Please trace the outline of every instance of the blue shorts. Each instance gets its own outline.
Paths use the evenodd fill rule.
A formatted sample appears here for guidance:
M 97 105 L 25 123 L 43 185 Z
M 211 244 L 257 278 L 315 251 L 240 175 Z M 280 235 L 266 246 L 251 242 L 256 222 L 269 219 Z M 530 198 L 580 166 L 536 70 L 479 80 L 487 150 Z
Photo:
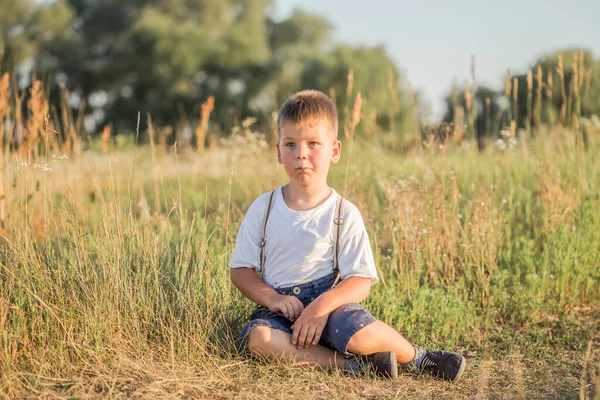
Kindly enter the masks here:
M 341 306 L 329 315 L 327 323 L 320 339 L 319 344 L 333 349 L 347 358 L 353 355 L 347 352 L 347 346 L 352 336 L 362 328 L 376 321 L 376 318 L 359 304 L 354 303 Z M 249 321 L 242 329 L 239 339 L 242 344 L 246 345 L 248 335 L 251 329 L 257 326 L 265 326 L 285 332 L 291 335 L 293 322 L 289 320 L 284 316 L 264 308 L 254 311 Z M 331 289 L 335 278 L 334 274 L 297 286 L 274 289 L 279 293 L 285 295 L 292 295 L 300 299 L 305 307 L 323 293 Z

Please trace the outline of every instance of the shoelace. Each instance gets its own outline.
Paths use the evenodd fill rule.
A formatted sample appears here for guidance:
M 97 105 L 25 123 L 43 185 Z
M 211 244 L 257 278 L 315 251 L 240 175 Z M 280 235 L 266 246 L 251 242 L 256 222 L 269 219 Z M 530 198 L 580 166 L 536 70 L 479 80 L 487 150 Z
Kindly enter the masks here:
M 430 353 L 428 352 L 424 356 L 420 366 L 420 369 L 429 369 L 433 367 L 437 367 L 440 361 L 440 356 L 434 353 Z

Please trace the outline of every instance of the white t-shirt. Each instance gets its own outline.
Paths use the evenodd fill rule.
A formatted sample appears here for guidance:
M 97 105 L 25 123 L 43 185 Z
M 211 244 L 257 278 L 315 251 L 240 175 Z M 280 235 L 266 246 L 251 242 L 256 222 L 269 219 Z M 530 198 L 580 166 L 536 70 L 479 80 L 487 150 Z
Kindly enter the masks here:
M 334 215 L 339 194 L 332 189 L 332 194 L 320 205 L 307 211 L 295 211 L 290 209 L 284 201 L 281 187 L 276 190 L 273 207 L 269 216 L 266 231 L 265 260 L 263 280 L 272 287 L 287 287 L 306 283 L 327 276 L 333 272 Z M 353 276 L 371 278 L 373 284 L 378 281 L 377 273 L 371 247 L 361 214 L 355 205 L 344 199 L 343 210 L 344 222 L 340 230 L 338 263 L 342 279 Z M 261 240 L 265 211 L 269 199 L 270 191 L 258 197 L 249 208 L 240 227 L 230 263 L 231 268 L 251 268 L 260 273 Z

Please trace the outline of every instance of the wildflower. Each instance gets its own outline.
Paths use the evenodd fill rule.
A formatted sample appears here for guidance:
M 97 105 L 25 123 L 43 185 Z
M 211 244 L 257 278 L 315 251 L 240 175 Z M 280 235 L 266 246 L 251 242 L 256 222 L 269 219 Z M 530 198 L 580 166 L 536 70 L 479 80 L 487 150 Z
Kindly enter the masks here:
M 423 234 L 427 234 L 427 230 L 426 229 L 422 229 L 421 233 Z
M 463 216 L 460 212 L 458 215 L 457 213 L 457 218 L 460 219 L 464 218 L 463 217 Z
M 63 154 L 63 155 L 58 158 L 62 160 L 64 159 L 65 160 L 69 159 L 68 156 Z
M 507 201 L 504 197 L 502 200 L 502 204 L 507 204 Z

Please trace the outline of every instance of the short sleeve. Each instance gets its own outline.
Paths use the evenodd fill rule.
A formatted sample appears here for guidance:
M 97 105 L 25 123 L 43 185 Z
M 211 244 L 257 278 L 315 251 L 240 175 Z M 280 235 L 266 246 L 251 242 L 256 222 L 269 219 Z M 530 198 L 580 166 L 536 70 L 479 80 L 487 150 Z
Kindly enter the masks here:
M 347 228 L 340 239 L 340 243 L 338 263 L 342 279 L 354 276 L 370 278 L 373 285 L 379 281 L 371 246 L 368 235 L 358 209 L 350 203 L 346 205 L 351 207 L 350 211 L 345 218 L 348 222 Z
M 264 195 L 253 202 L 242 221 L 236 238 L 236 242 L 229 265 L 232 268 L 251 268 L 260 273 L 260 255 L 261 249 L 260 244 L 262 233 L 262 219 L 264 212 Z

